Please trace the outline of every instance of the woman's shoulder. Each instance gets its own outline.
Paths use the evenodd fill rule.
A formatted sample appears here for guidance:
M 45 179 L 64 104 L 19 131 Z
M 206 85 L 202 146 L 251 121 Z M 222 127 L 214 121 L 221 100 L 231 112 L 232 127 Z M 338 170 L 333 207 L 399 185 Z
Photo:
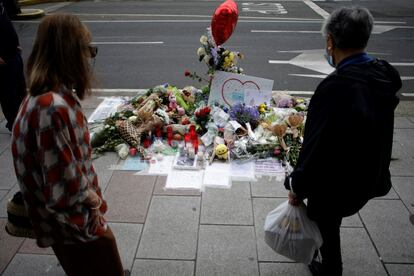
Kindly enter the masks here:
M 57 90 L 59 91 L 50 91 L 40 94 L 41 95 L 31 96 L 31 97 L 30 101 L 36 106 L 41 109 L 46 109 L 67 108 L 71 109 L 75 107 L 76 106 L 78 102 L 77 101 L 69 92 L 63 91 Z

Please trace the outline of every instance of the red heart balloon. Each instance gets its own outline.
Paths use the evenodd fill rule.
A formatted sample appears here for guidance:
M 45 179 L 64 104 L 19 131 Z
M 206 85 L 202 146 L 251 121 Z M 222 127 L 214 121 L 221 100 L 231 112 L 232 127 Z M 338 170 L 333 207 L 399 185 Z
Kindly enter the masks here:
M 230 37 L 234 30 L 237 23 L 238 17 L 238 8 L 236 3 L 232 0 L 227 0 L 219 6 L 214 12 L 211 24 L 212 34 L 217 46 L 222 45 Z

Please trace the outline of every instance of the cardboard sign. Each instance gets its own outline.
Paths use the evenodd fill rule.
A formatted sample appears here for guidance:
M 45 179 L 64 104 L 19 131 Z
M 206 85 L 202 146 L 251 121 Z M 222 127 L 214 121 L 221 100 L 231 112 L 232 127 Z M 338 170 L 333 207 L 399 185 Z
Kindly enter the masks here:
M 258 105 L 264 102 L 269 104 L 273 87 L 273 80 L 266 79 L 245 75 L 231 73 L 220 71 L 216 71 L 212 81 L 208 104 L 213 105 L 216 103 L 227 106 L 231 106 L 238 102 L 242 102 L 248 105 Z

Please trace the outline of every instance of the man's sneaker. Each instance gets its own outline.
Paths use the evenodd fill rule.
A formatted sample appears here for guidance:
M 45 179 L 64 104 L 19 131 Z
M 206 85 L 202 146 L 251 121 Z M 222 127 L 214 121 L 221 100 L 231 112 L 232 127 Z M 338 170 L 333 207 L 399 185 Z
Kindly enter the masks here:
M 315 260 L 311 260 L 313 261 L 308 265 L 308 267 L 310 271 L 313 276 L 322 276 L 322 263 L 319 262 Z

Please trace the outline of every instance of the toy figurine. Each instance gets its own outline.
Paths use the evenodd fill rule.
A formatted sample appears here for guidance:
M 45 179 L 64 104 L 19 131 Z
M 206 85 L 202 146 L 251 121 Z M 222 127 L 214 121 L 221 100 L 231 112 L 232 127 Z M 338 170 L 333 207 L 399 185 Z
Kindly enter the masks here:
M 215 150 L 215 154 L 219 159 L 226 160 L 228 159 L 228 149 L 226 145 L 224 144 L 220 144 L 216 146 Z
M 227 146 L 223 143 L 217 143 L 217 140 L 215 143 L 215 146 L 210 158 L 209 162 L 210 164 L 214 161 L 215 157 L 216 157 L 221 160 L 223 160 L 229 162 L 230 160 L 230 153 Z

